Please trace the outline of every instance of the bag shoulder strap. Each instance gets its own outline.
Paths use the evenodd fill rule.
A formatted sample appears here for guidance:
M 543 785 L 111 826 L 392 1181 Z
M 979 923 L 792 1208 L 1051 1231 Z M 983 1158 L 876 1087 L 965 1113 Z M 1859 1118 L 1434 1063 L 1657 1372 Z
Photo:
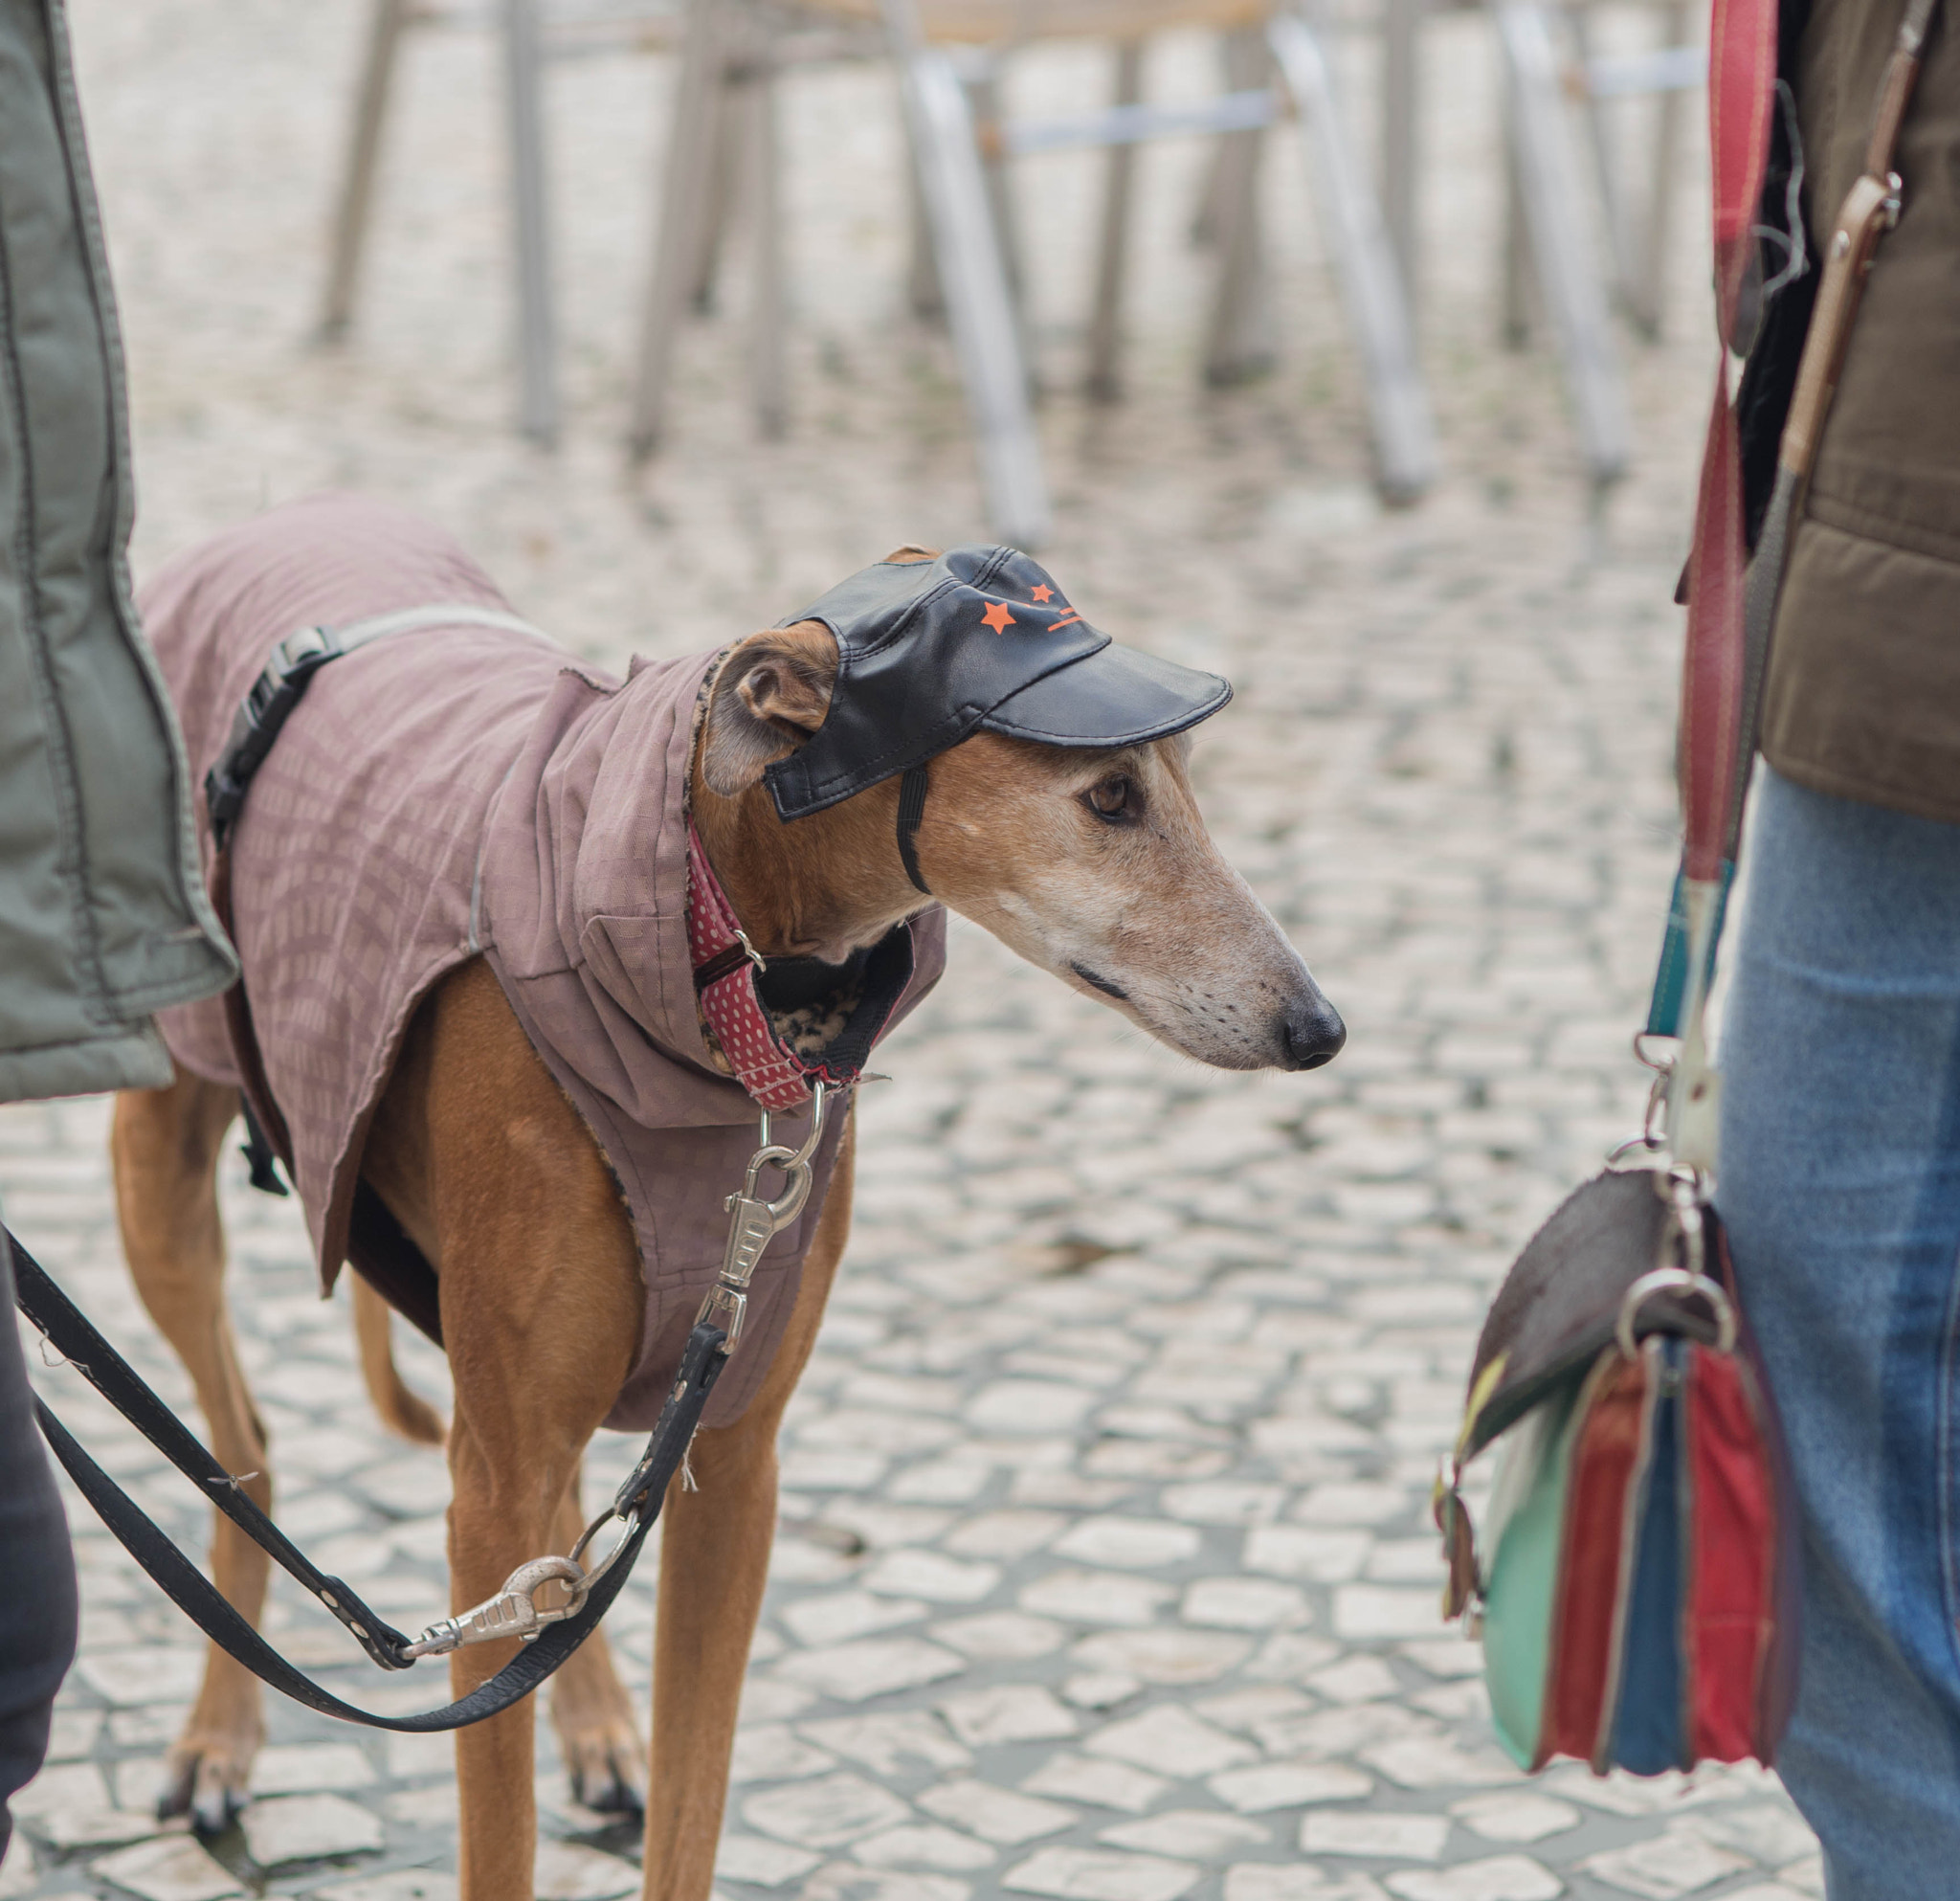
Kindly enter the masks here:
M 1909 0 L 1878 96 L 1864 170 L 1846 197 L 1825 249 L 1824 274 L 1800 359 L 1796 387 L 1779 445 L 1777 479 L 1754 562 L 1745 572 L 1738 433 L 1728 395 L 1725 348 L 1704 458 L 1689 570 L 1687 640 L 1683 667 L 1681 756 L 1685 841 L 1646 1025 L 1647 1033 L 1682 1040 L 1669 1092 L 1668 1138 L 1679 1162 L 1712 1169 L 1718 1096 L 1706 1059 L 1703 1018 L 1732 878 L 1756 746 L 1775 611 L 1791 539 L 1878 241 L 1898 221 L 1903 187 L 1891 167 L 1937 0 Z M 1715 139 L 1717 284 L 1723 338 L 1731 333 L 1749 226 L 1738 208 L 1753 207 L 1764 163 L 1761 145 L 1746 148 L 1735 128 L 1768 129 L 1735 108 L 1737 100 L 1765 104 L 1773 72 L 1773 16 L 1740 19 L 1748 0 L 1718 0 L 1711 24 L 1710 108 Z

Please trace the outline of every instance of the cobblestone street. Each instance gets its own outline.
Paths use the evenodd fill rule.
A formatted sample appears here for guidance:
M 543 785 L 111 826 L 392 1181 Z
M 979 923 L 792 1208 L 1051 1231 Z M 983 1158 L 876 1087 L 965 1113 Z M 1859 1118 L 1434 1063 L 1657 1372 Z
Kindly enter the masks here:
M 1670 774 L 1682 562 L 1710 362 L 1699 182 L 1682 187 L 1665 342 L 1626 347 L 1637 465 L 1597 516 L 1588 505 L 1550 352 L 1498 347 L 1501 175 L 1488 19 L 1447 13 L 1427 40 L 1422 322 L 1447 474 L 1419 508 L 1385 514 L 1370 490 L 1363 403 L 1290 129 L 1268 154 L 1274 373 L 1221 392 L 1196 375 L 1211 262 L 1186 241 L 1204 154 L 1183 143 L 1144 159 L 1126 402 L 1100 410 L 1077 396 L 1098 173 L 1084 158 L 1029 161 L 1021 199 L 1058 531 L 1041 557 L 1100 626 L 1235 681 L 1235 704 L 1200 732 L 1192 767 L 1214 833 L 1300 946 L 1350 1028 L 1340 1061 L 1310 1075 L 1225 1075 L 1175 1057 L 955 920 L 947 979 L 888 1044 L 862 1104 L 857 1225 L 836 1295 L 786 1432 L 782 1527 L 746 1703 L 717 1891 L 824 1901 L 1795 1901 L 1823 1893 L 1815 1842 L 1771 1776 L 1746 1769 L 1649 1781 L 1513 1771 L 1491 1740 L 1474 1646 L 1441 1624 L 1429 1495 L 1485 1302 L 1520 1242 L 1638 1117 L 1644 1079 L 1631 1057 L 1676 852 Z M 310 346 L 329 195 L 365 8 L 262 0 L 75 1 L 78 61 L 128 344 L 140 502 L 136 569 L 267 503 L 334 484 L 427 509 L 467 539 L 522 610 L 593 659 L 689 652 L 771 622 L 893 545 L 985 535 L 947 342 L 906 315 L 898 134 L 888 74 L 842 67 L 785 87 L 792 328 L 788 439 L 756 443 L 744 399 L 743 272 L 686 339 L 671 445 L 640 475 L 620 449 L 667 69 L 643 57 L 568 62 L 551 81 L 567 439 L 549 454 L 515 437 L 496 70 L 481 35 L 416 34 L 396 105 L 361 319 L 336 352 Z M 76 1499 L 85 1624 L 46 1771 L 22 1796 L 0 1901 L 285 1893 L 336 1901 L 452 1901 L 457 1849 L 450 1743 L 347 1729 L 268 1694 L 268 1738 L 241 1825 L 206 1844 L 152 1819 L 161 1757 L 196 1689 L 203 1644 Z M 272 1436 L 280 1524 L 405 1628 L 445 1613 L 443 1460 L 385 1437 L 362 1392 L 346 1301 L 318 1302 L 298 1208 L 253 1193 L 233 1155 L 222 1187 L 243 1353 Z M 108 1199 L 104 1100 L 0 1109 L 0 1203 L 11 1225 L 167 1397 L 189 1408 L 189 1385 L 131 1298 Z M 590 1901 L 639 1891 L 636 1830 L 576 1807 L 541 1720 L 539 1897 Z M 70 1371 L 41 1366 L 35 1379 L 77 1435 L 193 1554 L 209 1536 L 200 1502 Z M 284 1651 L 349 1699 L 394 1712 L 447 1700 L 441 1666 L 387 1680 L 282 1577 L 267 1622 Z M 653 1545 L 607 1627 L 644 1716 L 655 1588 Z M 1014 82 L 1031 104 L 1103 96 L 1102 61 L 1064 48 L 1029 56 Z M 1167 97 L 1214 84 L 1205 42 L 1167 39 L 1150 71 Z M 639 1442 L 605 1434 L 588 1462 L 587 1496 L 612 1488 Z M 410 1382 L 441 1400 L 440 1354 L 397 1327 Z M 1371 99 L 1370 47 L 1354 44 L 1356 113 Z

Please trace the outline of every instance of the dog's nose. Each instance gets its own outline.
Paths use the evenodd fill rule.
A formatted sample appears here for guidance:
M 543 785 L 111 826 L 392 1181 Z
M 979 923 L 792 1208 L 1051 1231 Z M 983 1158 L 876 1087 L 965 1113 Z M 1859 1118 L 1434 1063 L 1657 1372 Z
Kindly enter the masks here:
M 1316 991 L 1309 996 L 1292 1002 L 1282 1013 L 1280 1029 L 1282 1067 L 1297 1070 L 1314 1069 L 1331 1061 L 1345 1045 L 1347 1031 L 1343 1020 L 1327 1000 Z

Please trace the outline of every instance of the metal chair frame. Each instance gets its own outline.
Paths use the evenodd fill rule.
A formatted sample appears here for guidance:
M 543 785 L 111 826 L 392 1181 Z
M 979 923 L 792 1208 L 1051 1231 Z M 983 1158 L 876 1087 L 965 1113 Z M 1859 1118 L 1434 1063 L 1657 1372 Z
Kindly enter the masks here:
M 1670 209 L 1675 193 L 1682 92 L 1704 83 L 1705 54 L 1680 43 L 1687 26 L 1687 0 L 1661 0 L 1662 44 L 1648 52 L 1601 57 L 1592 54 L 1585 0 L 1490 0 L 1504 84 L 1507 181 L 1502 322 L 1507 341 L 1521 344 L 1527 332 L 1527 293 L 1534 280 L 1565 369 L 1584 460 L 1595 487 L 1602 490 L 1624 474 L 1631 453 L 1624 384 L 1610 311 L 1615 302 L 1642 336 L 1658 336 Z M 1416 222 L 1417 42 L 1427 0 L 1387 0 L 1383 109 L 1385 207 L 1407 284 L 1418 282 Z M 1620 101 L 1658 95 L 1659 110 L 1644 207 L 1635 208 L 1621 175 L 1612 115 Z M 1605 220 L 1606 257 L 1600 258 L 1582 185 L 1583 168 L 1571 107 L 1579 101 Z
M 374 0 L 333 217 L 319 334 L 327 342 L 343 339 L 351 324 L 373 216 L 374 193 L 388 109 L 404 36 L 412 28 L 441 26 L 494 29 L 503 40 L 503 107 L 510 151 L 514 276 L 519 315 L 520 424 L 524 434 L 546 445 L 556 439 L 562 416 L 556 371 L 556 321 L 551 274 L 543 78 L 549 61 L 631 47 L 656 51 L 676 39 L 674 9 L 656 0 L 491 0 L 483 6 L 432 4 L 432 0 Z
M 1135 145 L 1148 139 L 1195 133 L 1220 135 L 1220 279 L 1207 350 L 1207 372 L 1218 381 L 1241 372 L 1251 359 L 1257 272 L 1256 183 L 1259 135 L 1269 126 L 1296 115 L 1306 131 L 1321 218 L 1368 384 L 1381 485 L 1394 500 L 1413 499 L 1434 479 L 1434 431 L 1396 262 L 1371 188 L 1354 158 L 1320 33 L 1304 13 L 1281 6 L 1259 27 L 1228 36 L 1229 91 L 1203 105 L 1159 106 L 1141 100 L 1141 41 L 1116 41 L 1116 101 L 1105 110 L 1057 121 L 1003 122 L 993 101 L 991 65 L 926 40 L 913 0 L 880 0 L 880 49 L 895 64 L 916 177 L 914 306 L 945 308 L 967 393 L 989 515 L 1001 538 L 1032 547 L 1046 535 L 1051 514 L 1033 413 L 1003 171 L 1012 157 L 1071 147 L 1103 147 L 1108 157 L 1089 352 L 1089 388 L 1100 396 L 1115 392 Z M 758 122 L 744 143 L 743 189 L 760 261 L 780 248 L 776 211 L 758 175 L 772 146 L 768 98 L 775 76 L 798 57 L 792 39 L 757 30 L 755 11 L 722 0 L 690 0 L 629 434 L 635 454 L 652 454 L 664 429 L 678 326 L 716 239 L 718 176 L 726 179 L 725 143 L 714 124 L 720 100 L 747 87 Z M 771 277 L 751 318 L 757 414 L 765 429 L 781 427 L 781 280 Z

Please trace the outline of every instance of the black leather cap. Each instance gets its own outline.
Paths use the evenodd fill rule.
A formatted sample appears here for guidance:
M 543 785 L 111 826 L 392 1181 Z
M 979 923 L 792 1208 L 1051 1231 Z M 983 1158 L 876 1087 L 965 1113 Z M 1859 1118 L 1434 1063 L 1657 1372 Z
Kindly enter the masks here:
M 1103 747 L 1148 742 L 1183 730 L 1221 708 L 1232 695 L 1226 681 L 1114 643 L 1080 618 L 1044 570 L 1029 556 L 1005 546 L 954 548 L 930 562 L 880 563 L 858 571 L 784 625 L 817 619 L 837 638 L 840 663 L 824 724 L 804 748 L 765 770 L 777 813 L 786 820 L 813 814 L 943 752 L 978 728 L 1050 745 Z

